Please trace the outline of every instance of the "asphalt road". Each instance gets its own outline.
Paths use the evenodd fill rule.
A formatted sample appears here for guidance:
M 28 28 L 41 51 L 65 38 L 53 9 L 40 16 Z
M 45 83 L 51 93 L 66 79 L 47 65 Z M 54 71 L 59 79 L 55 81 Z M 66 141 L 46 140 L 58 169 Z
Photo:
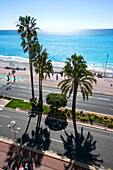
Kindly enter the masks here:
M 90 96 L 88 101 L 83 101 L 82 96 L 80 92 L 78 92 L 77 101 L 77 109 L 92 112 L 102 113 L 106 114 L 113 115 L 113 96 L 100 94 L 93 94 L 93 96 Z M 13 83 L 8 84 L 7 85 L 5 81 L 0 81 L 0 94 L 9 96 L 17 98 L 21 98 L 24 99 L 29 100 L 30 97 L 31 99 L 31 92 L 30 85 L 21 83 L 17 83 L 11 84 Z M 62 91 L 58 88 L 43 87 L 43 99 L 45 104 L 46 102 L 46 96 L 47 94 L 52 92 L 56 93 L 60 93 Z M 71 108 L 72 102 L 72 96 L 68 101 L 67 107 Z M 35 95 L 38 99 L 38 86 L 35 86 Z
M 104 161 L 101 165 L 105 167 L 105 168 L 109 168 L 113 169 L 113 147 L 113 133 L 103 130 L 92 128 L 85 126 L 78 125 L 77 127 L 79 132 L 81 132 L 81 127 L 83 127 L 83 133 L 84 137 L 86 137 L 89 131 L 93 137 L 94 138 L 92 139 L 97 141 L 96 145 L 96 149 L 93 152 L 93 154 L 100 154 L 100 156 L 99 158 L 104 160 Z M 13 132 L 9 132 L 7 126 L 12 120 L 16 120 L 17 124 L 16 128 L 17 127 L 20 126 L 21 128 L 20 134 L 17 134 L 17 137 L 21 137 L 23 133 L 24 133 L 29 119 L 28 114 L 28 113 L 11 110 L 5 108 L 2 110 L 0 110 L 0 136 L 6 137 L 14 139 Z M 71 122 L 69 123 L 65 130 L 57 131 L 50 130 L 46 125 L 45 127 L 45 117 L 42 117 L 41 126 L 43 128 L 47 128 L 50 133 L 50 138 L 51 142 L 50 145 L 49 150 L 53 150 L 51 151 L 56 152 L 64 153 L 65 151 L 62 139 L 61 140 L 61 135 L 66 139 L 65 131 L 70 135 L 72 132 L 73 134 L 73 126 Z M 35 131 L 37 121 L 37 117 L 33 118 L 32 117 L 31 122 L 28 130 L 29 136 L 34 128 Z

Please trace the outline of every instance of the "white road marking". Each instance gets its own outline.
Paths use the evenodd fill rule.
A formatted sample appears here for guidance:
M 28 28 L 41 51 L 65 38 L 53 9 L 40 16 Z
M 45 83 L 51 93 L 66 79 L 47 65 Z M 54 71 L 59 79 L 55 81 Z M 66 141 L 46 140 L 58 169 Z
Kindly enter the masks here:
M 103 88 L 103 90 L 110 91 L 113 89 L 107 89 Z
M 57 142 L 62 143 L 64 142 L 54 139 L 51 138 L 52 141 L 56 141 Z
M 112 105 L 113 107 L 113 103 L 108 103 L 108 105 Z
M 24 86 L 19 86 L 17 87 L 24 88 L 28 88 Z
M 3 127 L 3 125 L 0 125 L 0 127 Z
M 23 86 L 19 86 L 13 85 L 15 87 L 26 88 L 28 87 Z
M 19 131 L 15 131 L 16 133 L 21 133 Z M 12 129 L 9 131 L 14 132 L 14 130 L 13 130 Z
M 96 99 L 103 100 L 109 100 L 111 99 L 105 98 L 98 98 Z
M 109 110 L 113 110 L 112 108 L 109 108 Z
M 11 117 L 3 115 L 0 115 L 1 117 L 8 118 L 10 119 Z

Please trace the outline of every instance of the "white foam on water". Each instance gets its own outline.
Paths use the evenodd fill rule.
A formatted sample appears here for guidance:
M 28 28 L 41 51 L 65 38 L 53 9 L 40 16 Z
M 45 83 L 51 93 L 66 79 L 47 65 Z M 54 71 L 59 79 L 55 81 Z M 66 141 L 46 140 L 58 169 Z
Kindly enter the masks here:
M 0 55 L 0 59 L 4 60 L 13 61 L 26 62 L 30 61 L 27 59 L 29 58 L 25 58 L 17 56 L 8 56 Z
M 111 65 L 106 66 L 106 69 L 102 64 L 98 65 L 100 64 L 88 63 L 89 62 L 85 63 L 88 65 L 88 70 L 93 70 L 93 72 L 106 72 L 104 71 L 111 73 L 113 73 L 113 63 L 109 64 Z M 0 60 L 6 61 L 10 62 L 8 61 L 13 61 L 28 63 L 29 61 L 29 59 L 27 58 L 22 57 L 18 56 L 8 56 L 0 55 Z M 65 63 L 64 62 L 60 62 L 52 61 L 53 66 L 58 67 L 61 69 L 63 66 L 64 68 Z

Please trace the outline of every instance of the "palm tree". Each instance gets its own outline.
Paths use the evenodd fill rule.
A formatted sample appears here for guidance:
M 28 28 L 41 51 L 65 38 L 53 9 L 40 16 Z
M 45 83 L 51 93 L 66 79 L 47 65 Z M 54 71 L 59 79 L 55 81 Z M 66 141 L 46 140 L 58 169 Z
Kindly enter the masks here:
M 76 120 L 76 103 L 78 87 L 80 87 L 83 98 L 83 100 L 87 99 L 88 101 L 88 96 L 91 95 L 92 95 L 92 90 L 93 88 L 92 83 L 95 82 L 96 84 L 96 79 L 95 79 L 93 74 L 89 71 L 87 69 L 86 61 L 84 61 L 84 59 L 81 55 L 79 56 L 76 55 L 76 52 L 75 54 L 70 57 L 72 58 L 67 58 L 66 64 L 63 71 L 64 72 L 64 76 L 67 76 L 67 78 L 61 81 L 58 85 L 59 86 L 61 86 L 62 93 L 66 95 L 69 91 L 69 96 L 67 97 L 70 97 L 73 92 L 72 108 L 73 126 L 74 126 L 75 134 L 76 135 L 77 135 Z
M 54 72 L 53 71 L 52 61 L 51 60 L 47 60 L 48 58 L 48 56 L 47 49 L 42 50 L 42 44 L 40 47 L 40 43 L 39 45 L 38 41 L 35 42 L 36 46 L 34 44 L 34 48 L 36 49 L 33 50 L 36 56 L 34 60 L 34 67 L 36 68 L 35 70 L 36 74 L 39 74 L 39 103 L 38 101 L 39 108 L 42 113 L 43 109 L 43 103 L 42 88 L 42 82 L 45 77 L 46 80 L 47 76 L 50 78 L 50 73 Z
M 24 17 L 20 16 L 19 19 L 19 24 L 17 24 L 18 30 L 18 32 L 21 36 L 22 41 L 21 46 L 23 47 L 24 53 L 28 52 L 29 54 L 29 61 L 30 71 L 31 81 L 32 97 L 34 100 L 34 91 L 33 76 L 32 64 L 31 49 L 31 42 L 33 39 L 37 39 L 37 29 L 38 29 L 40 28 L 36 27 L 36 19 L 29 17 L 31 16 L 26 16 Z

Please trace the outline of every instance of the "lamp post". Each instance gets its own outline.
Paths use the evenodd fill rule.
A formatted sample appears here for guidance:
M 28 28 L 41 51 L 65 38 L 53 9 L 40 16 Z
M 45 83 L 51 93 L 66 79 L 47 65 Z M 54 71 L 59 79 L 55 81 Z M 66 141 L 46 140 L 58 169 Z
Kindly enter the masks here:
M 10 131 L 14 133 L 14 140 L 16 148 L 17 154 L 19 159 L 19 163 L 20 163 L 20 159 L 19 148 L 17 142 L 17 140 L 16 133 L 20 133 L 21 128 L 19 127 L 16 128 L 18 129 L 15 128 L 16 124 L 16 121 L 12 120 L 14 121 L 9 122 L 11 123 L 7 125 L 7 127 L 9 130 Z

